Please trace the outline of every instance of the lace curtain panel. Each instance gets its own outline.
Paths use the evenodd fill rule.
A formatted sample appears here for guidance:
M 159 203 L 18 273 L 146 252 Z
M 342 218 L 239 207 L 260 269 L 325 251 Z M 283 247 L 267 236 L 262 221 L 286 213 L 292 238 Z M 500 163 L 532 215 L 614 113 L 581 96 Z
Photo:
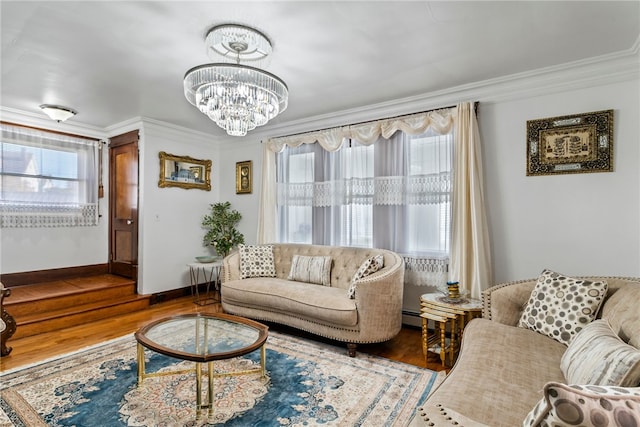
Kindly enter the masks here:
M 0 228 L 94 226 L 98 224 L 98 177 L 99 141 L 6 124 L 2 124 L 0 179 Z
M 404 256 L 407 269 L 406 281 L 414 285 L 446 288 L 450 232 L 451 176 L 453 136 L 451 127 L 442 126 L 448 133 L 442 135 L 424 123 L 430 123 L 429 114 L 417 120 L 415 116 L 410 117 L 409 126 L 396 119 L 393 134 L 387 137 L 382 134 L 391 126 L 360 126 L 348 129 L 351 136 L 367 134 L 364 143 L 354 139 L 339 144 L 337 150 L 329 151 L 317 143 L 286 145 L 277 156 L 277 178 L 276 195 L 278 214 L 277 241 L 349 246 L 377 247 L 391 249 Z M 421 134 L 406 134 L 401 128 L 412 129 Z M 435 117 L 442 118 L 441 112 Z

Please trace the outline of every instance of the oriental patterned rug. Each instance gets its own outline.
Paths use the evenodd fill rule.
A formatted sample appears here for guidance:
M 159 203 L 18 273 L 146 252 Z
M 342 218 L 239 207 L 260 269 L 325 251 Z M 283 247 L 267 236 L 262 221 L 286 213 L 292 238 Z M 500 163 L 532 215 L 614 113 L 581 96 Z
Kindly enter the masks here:
M 235 426 L 405 426 L 431 390 L 444 378 L 444 374 L 374 356 L 358 353 L 356 358 L 348 357 L 344 348 L 270 331 L 267 343 L 267 368 L 270 379 L 265 383 L 258 374 L 215 378 L 214 416 L 196 421 L 195 406 L 195 373 L 189 373 L 150 378 L 137 388 L 136 341 L 131 335 L 34 366 L 4 373 L 0 377 L 0 426 L 191 426 L 195 427 L 220 425 Z M 192 368 L 192 363 L 171 358 L 146 350 L 146 372 Z M 216 370 L 245 369 L 260 365 L 259 350 L 240 358 L 216 362 Z

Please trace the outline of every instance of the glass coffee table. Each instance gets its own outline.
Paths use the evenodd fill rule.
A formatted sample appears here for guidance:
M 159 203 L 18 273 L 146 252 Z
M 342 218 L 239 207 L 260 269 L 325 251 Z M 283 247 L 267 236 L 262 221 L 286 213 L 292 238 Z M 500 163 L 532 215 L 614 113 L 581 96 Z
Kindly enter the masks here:
M 268 327 L 252 320 L 226 314 L 218 313 L 213 314 L 193 313 L 166 318 L 155 321 L 139 329 L 135 334 L 137 342 L 138 386 L 141 386 L 146 378 L 195 372 L 196 378 L 196 419 L 200 419 L 204 408 L 208 408 L 208 416 L 213 416 L 213 391 L 214 377 L 260 373 L 263 380 L 268 380 L 266 373 L 266 356 L 265 345 L 268 335 Z M 194 369 L 149 373 L 145 372 L 144 348 L 173 358 L 195 362 Z M 214 361 L 233 358 L 253 352 L 258 349 L 261 351 L 259 368 L 229 372 L 214 372 Z M 202 364 L 207 364 L 208 389 L 207 404 L 202 403 Z

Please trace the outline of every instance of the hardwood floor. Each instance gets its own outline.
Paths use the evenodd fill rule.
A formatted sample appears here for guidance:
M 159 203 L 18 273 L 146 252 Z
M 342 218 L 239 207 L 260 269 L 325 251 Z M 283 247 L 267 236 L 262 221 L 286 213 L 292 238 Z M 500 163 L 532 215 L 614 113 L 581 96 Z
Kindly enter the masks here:
M 0 372 L 28 365 L 132 333 L 151 321 L 173 315 L 198 312 L 222 312 L 221 307 L 219 303 L 202 306 L 193 303 L 192 297 L 188 296 L 152 305 L 145 309 L 55 331 L 17 339 L 10 339 L 7 344 L 13 348 L 11 355 L 0 358 Z M 402 331 L 393 339 L 384 343 L 359 345 L 357 351 L 382 357 L 438 371 L 443 369 L 437 356 L 430 356 L 429 363 L 425 362 L 421 347 L 421 331 L 416 327 L 403 327 Z M 325 339 L 276 324 L 269 324 L 270 330 L 301 336 L 305 336 L 315 340 L 336 343 Z M 346 354 L 346 346 L 339 344 Z

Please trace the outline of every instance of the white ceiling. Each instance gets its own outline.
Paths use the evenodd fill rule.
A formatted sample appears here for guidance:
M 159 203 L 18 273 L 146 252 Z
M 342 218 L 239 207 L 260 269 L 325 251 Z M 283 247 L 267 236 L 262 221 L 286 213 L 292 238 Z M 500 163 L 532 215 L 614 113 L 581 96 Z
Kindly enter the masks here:
M 302 119 L 416 95 L 425 94 L 475 82 L 630 49 L 640 36 L 640 1 L 435 2 L 419 1 L 242 1 L 210 2 L 106 1 L 1 1 L 1 106 L 37 114 L 41 103 L 61 104 L 80 111 L 72 121 L 103 128 L 137 117 L 148 117 L 216 135 L 225 133 L 185 100 L 181 81 L 187 69 L 208 62 L 203 38 L 210 27 L 225 23 L 237 23 L 254 27 L 272 39 L 274 50 L 267 70 L 285 80 L 290 90 L 289 108 L 272 122 L 281 125 Z

